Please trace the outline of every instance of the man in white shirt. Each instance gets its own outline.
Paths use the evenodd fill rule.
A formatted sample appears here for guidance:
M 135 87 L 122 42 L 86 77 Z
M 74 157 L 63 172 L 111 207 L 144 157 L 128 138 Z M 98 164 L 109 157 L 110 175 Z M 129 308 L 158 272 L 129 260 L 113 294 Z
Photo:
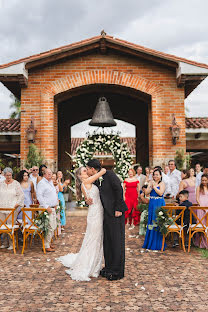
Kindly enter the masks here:
M 46 237 L 45 238 L 45 247 L 47 252 L 53 252 L 55 251 L 53 247 L 51 245 L 51 240 L 52 238 L 57 225 L 56 224 L 56 207 L 58 204 L 58 198 L 56 190 L 53 184 L 52 177 L 52 172 L 49 168 L 44 171 L 43 179 L 38 183 L 37 188 L 37 198 L 41 207 L 46 208 L 49 214 L 49 222 L 48 233 Z
M 181 173 L 180 171 L 176 169 L 176 165 L 174 160 L 170 160 L 168 164 L 170 170 L 167 175 L 169 177 L 170 181 L 171 191 L 171 195 L 175 198 L 179 191 L 179 185 L 181 181 Z
M 202 168 L 200 163 L 196 163 L 195 167 L 196 175 L 196 189 L 201 183 L 201 177 L 203 174 L 203 172 L 201 170 Z
M 146 178 L 146 176 L 142 174 L 143 169 L 142 168 L 141 166 L 138 166 L 137 171 L 136 177 L 140 183 L 140 189 L 144 186 Z
M 32 172 L 29 177 L 29 180 L 33 182 L 35 190 L 36 192 L 37 190 L 37 179 L 39 175 L 39 173 L 38 175 L 39 170 L 37 166 L 33 166 L 32 168 Z

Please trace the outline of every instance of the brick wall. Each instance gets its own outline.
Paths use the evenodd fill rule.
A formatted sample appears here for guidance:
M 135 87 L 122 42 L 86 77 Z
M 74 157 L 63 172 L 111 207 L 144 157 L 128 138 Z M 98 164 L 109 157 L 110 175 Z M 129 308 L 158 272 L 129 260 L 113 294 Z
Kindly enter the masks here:
M 77 87 L 101 83 L 118 85 L 138 90 L 144 93 L 151 95 L 152 100 L 150 104 L 149 117 L 149 145 L 150 163 L 154 165 L 166 161 L 174 156 L 176 148 L 186 148 L 185 131 L 184 89 L 177 88 L 175 71 L 171 70 L 164 66 L 132 57 L 110 53 L 106 55 L 93 54 L 86 56 L 78 57 L 38 69 L 29 70 L 28 88 L 22 89 L 21 100 L 22 105 L 21 124 L 21 158 L 24 163 L 28 150 L 28 144 L 26 138 L 25 131 L 29 124 L 32 116 L 35 118 L 35 125 L 38 131 L 36 142 L 48 164 L 56 167 L 57 163 L 58 147 L 57 137 L 58 133 L 57 128 L 58 119 L 57 114 L 57 105 L 54 100 L 55 95 L 68 91 Z M 181 132 L 180 139 L 175 147 L 172 143 L 169 127 L 171 123 L 173 111 L 175 113 L 177 122 L 181 127 Z

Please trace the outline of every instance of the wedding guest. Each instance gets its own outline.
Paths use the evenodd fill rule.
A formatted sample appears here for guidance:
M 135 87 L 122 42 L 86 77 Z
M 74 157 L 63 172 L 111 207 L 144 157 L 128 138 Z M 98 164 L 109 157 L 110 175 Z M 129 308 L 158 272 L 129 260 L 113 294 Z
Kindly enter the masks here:
M 139 201 L 139 203 L 148 204 L 149 202 L 149 196 L 148 198 L 145 194 L 145 191 L 148 186 L 146 185 L 145 184 L 142 188 L 142 190 L 140 190 Z
M 36 192 L 37 185 L 37 182 L 39 170 L 37 166 L 33 166 L 32 168 L 32 172 L 29 176 L 29 180 L 33 182 L 34 188 Z
M 133 226 L 129 229 L 133 229 L 139 223 L 140 219 L 140 213 L 137 209 L 138 201 L 138 197 L 140 193 L 140 184 L 135 174 L 135 173 L 134 169 L 129 169 L 128 174 L 128 178 L 125 179 L 123 183 L 123 188 L 124 200 L 128 208 L 128 209 L 125 213 L 125 224 L 127 224 L 131 225 L 133 220 Z
M 47 166 L 43 164 L 39 167 L 39 176 L 37 178 L 37 184 L 41 181 L 44 175 L 44 173 L 47 168 Z M 36 187 L 37 189 L 37 186 Z
M 208 175 L 208 164 L 206 164 L 204 165 L 203 174 L 204 174 Z
M 65 189 L 68 185 L 69 184 L 69 180 L 65 180 L 64 182 L 63 175 L 62 171 L 58 171 L 57 174 L 57 181 L 59 185 L 59 189 L 58 198 L 60 202 L 62 208 L 60 213 L 61 219 L 61 227 L 63 231 L 66 224 L 66 214 L 65 210 L 66 208 L 65 201 L 63 193 Z
M 164 168 L 164 173 L 167 175 L 170 170 L 169 171 L 169 166 L 167 164 Z
M 51 243 L 52 238 L 57 225 L 56 224 L 56 208 L 58 204 L 58 197 L 57 195 L 55 186 L 53 185 L 52 176 L 52 171 L 49 169 L 45 169 L 44 171 L 42 180 L 38 183 L 37 188 L 37 198 L 41 207 L 46 208 L 46 209 L 49 214 L 49 221 L 48 232 L 45 238 L 45 244 L 46 252 L 54 252 L 55 250 Z
M 29 206 L 35 202 L 36 202 L 36 194 L 34 186 L 32 181 L 29 180 L 29 174 L 25 170 L 21 170 L 18 175 L 17 177 L 17 181 L 20 183 L 22 190 L 24 194 L 24 206 L 28 208 L 31 207 Z M 22 219 L 22 211 L 20 211 L 18 215 L 18 219 Z M 32 212 L 27 211 L 28 217 L 32 218 Z M 27 217 L 27 221 L 29 225 L 31 222 Z
M 165 197 L 170 197 L 171 195 L 171 189 L 170 178 L 164 173 L 163 172 L 161 167 L 159 166 L 157 166 L 153 169 L 156 170 L 154 169 L 159 169 L 162 173 L 162 181 L 164 182 L 165 186 L 164 198 Z
M 61 224 L 60 209 L 60 202 L 59 204 L 59 208 L 58 212 L 56 208 L 56 215 L 58 222 L 57 220 L 58 235 L 62 234 L 61 233 Z M 57 181 L 57 177 L 56 173 L 53 173 L 52 176 L 52 180 L 54 185 L 54 187 L 55 185 L 57 196 L 60 190 L 60 186 Z
M 203 174 L 201 165 L 199 162 L 195 164 L 196 178 L 196 189 L 201 183 L 201 178 Z
M 184 212 L 183 224 L 184 228 L 185 240 L 185 247 L 188 247 L 188 232 L 190 220 L 190 212 L 189 207 L 193 206 L 191 201 L 189 201 L 189 191 L 186 189 L 179 191 L 179 206 L 185 206 L 186 208 Z M 175 232 L 174 234 L 174 242 L 172 247 L 174 248 L 179 245 L 177 240 L 178 236 Z M 179 218 L 176 222 L 179 224 L 181 224 L 181 220 Z M 178 212 L 176 209 L 176 214 L 178 214 L 182 211 L 179 210 Z
M 167 175 L 170 179 L 171 191 L 171 195 L 175 198 L 178 193 L 179 189 L 179 185 L 181 181 L 181 173 L 180 171 L 176 169 L 176 165 L 174 160 L 170 160 L 168 164 L 169 166 L 169 171 Z
M 197 203 L 196 198 L 196 183 L 195 172 L 193 168 L 189 168 L 191 169 L 187 170 L 185 179 L 184 179 L 180 182 L 179 189 L 179 193 L 183 190 L 187 190 L 189 193 L 189 199 L 192 204 L 196 204 Z
M 146 166 L 148 167 L 145 167 L 145 174 L 146 176 L 150 174 L 150 167 Z
M 136 177 L 140 184 L 140 188 L 143 188 L 141 187 L 145 184 L 146 176 L 142 174 L 143 169 L 142 168 L 141 166 L 138 166 L 136 171 L 137 171 Z
M 3 173 L 2 168 L 0 168 L 0 182 L 4 181 L 5 179 L 5 177 Z
M 13 176 L 13 172 L 11 168 L 7 167 L 6 167 L 3 172 L 4 172 L 5 180 L 1 182 L 0 183 L 0 207 L 3 208 L 13 208 L 15 209 L 14 216 L 14 223 L 15 223 L 20 209 L 24 206 L 24 194 L 21 187 L 19 182 L 13 179 L 12 174 Z M 11 243 L 11 240 L 8 235 L 4 235 L 4 242 L 1 248 L 4 248 L 13 249 L 13 247 Z M 8 214 L 8 213 L 4 212 L 6 213 L 0 213 L 0 219 L 5 220 Z M 7 221 L 7 223 L 12 223 L 12 217 L 10 217 Z
M 187 178 L 187 170 L 185 169 L 184 168 L 181 172 L 181 179 L 183 180 Z
M 163 195 L 165 191 L 165 185 L 163 181 L 162 180 L 162 173 L 159 169 L 155 169 L 153 173 L 153 181 L 150 181 L 147 188 L 145 192 L 146 195 L 150 194 L 150 198 L 148 210 L 148 221 L 146 234 L 144 243 L 143 248 L 154 250 L 161 250 L 162 246 L 162 241 L 163 237 L 158 228 L 154 227 L 153 226 L 153 221 L 157 222 L 156 221 L 156 211 L 159 207 L 164 206 L 165 206 L 165 201 Z
M 201 184 L 197 188 L 196 194 L 197 202 L 201 207 L 207 207 L 207 209 L 205 211 L 201 210 L 197 210 L 197 215 L 201 220 L 208 210 L 208 175 L 204 174 L 203 174 L 201 178 Z M 205 236 L 200 237 L 199 233 L 196 233 L 195 239 L 194 242 L 195 245 L 200 248 L 204 248 L 208 249 L 208 245 L 207 240 Z M 206 219 L 205 217 L 202 221 L 203 224 L 206 225 Z
M 152 168 L 150 168 L 149 175 L 149 181 L 152 181 L 153 179 L 153 175 L 154 169 Z

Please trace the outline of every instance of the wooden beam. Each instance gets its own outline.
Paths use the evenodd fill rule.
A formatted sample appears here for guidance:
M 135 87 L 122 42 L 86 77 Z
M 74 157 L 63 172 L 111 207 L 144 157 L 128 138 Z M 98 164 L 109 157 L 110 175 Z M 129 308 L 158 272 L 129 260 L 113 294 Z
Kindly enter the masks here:
M 208 150 L 208 140 L 187 140 L 186 143 L 186 150 L 189 151 L 207 150 Z

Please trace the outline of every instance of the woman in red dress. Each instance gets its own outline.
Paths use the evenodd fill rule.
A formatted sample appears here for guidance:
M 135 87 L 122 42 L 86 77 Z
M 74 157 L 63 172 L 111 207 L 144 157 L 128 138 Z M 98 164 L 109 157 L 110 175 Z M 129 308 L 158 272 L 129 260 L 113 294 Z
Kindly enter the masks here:
M 140 193 L 140 187 L 138 179 L 136 177 L 134 169 L 130 169 L 128 173 L 128 178 L 124 180 L 123 186 L 124 194 L 124 199 L 128 209 L 125 213 L 125 223 L 131 225 L 133 219 L 133 224 L 132 228 L 134 228 L 134 226 L 138 225 L 140 220 L 140 213 L 137 209 L 138 201 L 138 197 Z

